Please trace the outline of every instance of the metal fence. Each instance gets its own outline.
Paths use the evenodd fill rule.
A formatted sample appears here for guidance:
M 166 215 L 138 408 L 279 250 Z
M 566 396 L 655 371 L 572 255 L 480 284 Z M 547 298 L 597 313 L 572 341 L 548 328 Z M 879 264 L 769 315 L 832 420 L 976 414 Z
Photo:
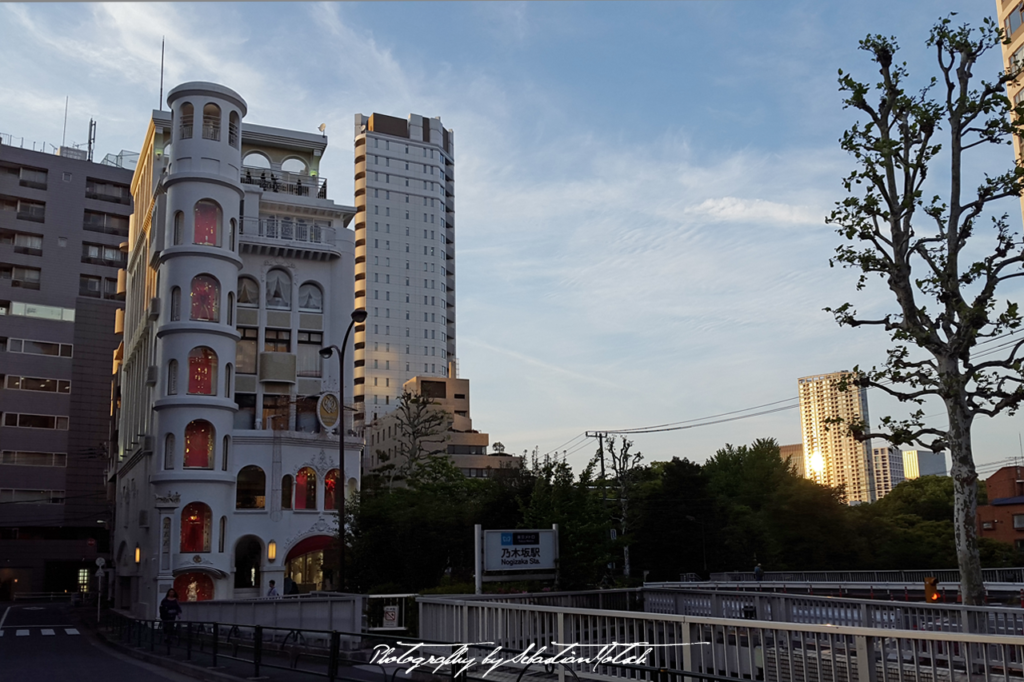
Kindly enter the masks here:
M 290 597 L 268 598 L 249 600 L 220 600 L 181 602 L 183 619 L 193 621 L 228 623 L 250 626 L 260 625 L 268 627 L 295 630 L 307 629 L 328 631 L 361 632 L 365 597 L 357 594 L 325 595 L 311 597 L 295 598 Z
M 853 571 L 815 571 L 797 572 L 771 571 L 763 573 L 763 582 L 819 582 L 854 583 L 922 583 L 925 577 L 937 577 L 941 583 L 956 584 L 960 582 L 960 574 L 958 569 L 931 569 L 925 570 Z M 1003 583 L 1024 583 L 1024 568 L 992 568 L 981 570 L 984 582 Z M 754 572 L 723 572 L 710 574 L 710 582 L 736 582 L 755 581 Z
M 1024 636 L 822 625 L 599 610 L 429 597 L 419 598 L 421 635 L 429 639 L 453 642 L 486 642 L 488 646 L 519 650 L 543 648 L 548 657 L 569 644 L 575 656 L 600 660 L 567 663 L 566 668 L 580 678 L 600 680 L 642 680 L 652 682 L 681 682 L 691 679 L 736 679 L 847 682 L 935 682 L 940 680 L 1008 682 L 1024 678 Z M 624 661 L 625 657 L 645 652 L 640 661 Z

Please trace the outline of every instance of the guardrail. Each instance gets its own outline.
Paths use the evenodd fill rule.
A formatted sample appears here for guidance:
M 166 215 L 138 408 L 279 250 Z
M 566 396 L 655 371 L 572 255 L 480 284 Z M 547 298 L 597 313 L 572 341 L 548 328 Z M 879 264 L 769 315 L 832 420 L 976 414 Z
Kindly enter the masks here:
M 220 600 L 181 602 L 183 619 L 194 621 L 229 623 L 251 626 L 259 625 L 276 628 L 352 632 L 361 632 L 365 596 L 356 594 L 335 594 L 308 598 L 275 597 L 246 600 Z
M 573 645 L 580 656 L 593 656 L 617 643 L 644 644 L 632 653 L 648 650 L 641 663 L 625 665 L 613 657 L 596 663 L 571 663 L 566 666 L 581 679 L 662 681 L 670 680 L 739 678 L 778 681 L 856 680 L 860 682 L 1018 681 L 1024 677 L 1024 637 L 956 632 L 937 632 L 743 620 L 680 615 L 664 615 L 429 597 L 420 597 L 420 634 L 430 639 L 452 642 L 481 642 L 517 650 L 545 648 L 548 653 L 558 649 L 554 644 Z
M 763 573 L 763 582 L 848 582 L 871 583 L 921 583 L 927 577 L 935 577 L 944 583 L 960 583 L 960 574 L 958 569 L 931 569 L 925 570 L 851 571 L 811 571 L 799 572 L 771 571 Z M 991 568 L 982 570 L 983 581 L 998 583 L 1024 583 L 1024 568 Z M 753 572 L 723 572 L 710 574 L 710 582 L 752 582 L 756 580 Z

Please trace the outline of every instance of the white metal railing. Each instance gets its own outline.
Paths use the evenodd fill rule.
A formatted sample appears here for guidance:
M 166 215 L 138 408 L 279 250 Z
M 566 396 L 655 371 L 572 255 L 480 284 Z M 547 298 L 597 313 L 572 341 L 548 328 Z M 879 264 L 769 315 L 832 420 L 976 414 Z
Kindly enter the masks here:
M 268 627 L 319 630 L 335 630 L 348 633 L 360 632 L 362 625 L 363 603 L 365 596 L 354 594 L 337 594 L 329 597 L 323 596 L 296 598 L 272 598 L 248 600 L 221 600 L 182 602 L 182 620 L 229 623 L 243 625 L 260 625 Z
M 315 221 L 309 221 L 299 218 L 269 216 L 257 218 L 253 217 L 247 217 L 242 220 L 242 228 L 241 235 L 246 236 L 256 236 L 268 239 L 334 246 L 336 236 L 334 228 L 327 226 Z
M 929 569 L 924 570 L 852 571 L 813 571 L 797 572 L 771 571 L 763 573 L 763 582 L 817 582 L 900 583 L 922 583 L 925 577 L 937 577 L 941 583 L 960 583 L 959 569 Z M 1006 583 L 1024 583 L 1024 568 L 991 568 L 982 570 L 983 580 L 987 582 Z M 755 581 L 754 572 L 724 572 L 710 574 L 711 582 L 734 582 Z
M 244 184 L 257 185 L 265 191 L 326 199 L 326 178 L 319 176 L 312 176 L 293 173 L 286 171 L 252 167 L 243 167 L 240 176 L 240 181 Z
M 603 645 L 644 643 L 649 651 L 640 663 L 566 664 L 578 678 L 600 680 L 642 680 L 652 682 L 710 676 L 779 681 L 936 682 L 941 680 L 1007 682 L 1024 678 L 1024 636 L 885 629 L 653 614 L 429 597 L 419 597 L 421 638 L 449 642 L 486 642 L 489 649 L 499 646 L 514 650 L 545 647 L 545 655 L 553 655 L 563 645 L 577 644 L 576 656 L 594 656 Z

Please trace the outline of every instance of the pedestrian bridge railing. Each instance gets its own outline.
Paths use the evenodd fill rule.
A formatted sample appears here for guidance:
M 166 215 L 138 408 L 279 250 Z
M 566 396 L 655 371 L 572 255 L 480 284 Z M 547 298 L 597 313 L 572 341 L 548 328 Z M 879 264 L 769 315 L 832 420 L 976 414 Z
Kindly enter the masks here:
M 926 570 L 828 571 L 768 571 L 763 574 L 763 582 L 781 582 L 794 583 L 801 582 L 822 583 L 826 582 L 845 583 L 872 583 L 876 584 L 899 583 L 922 583 L 926 577 L 936 577 L 940 583 L 958 584 L 960 580 L 960 573 L 958 569 L 930 569 Z M 982 569 L 983 582 L 1000 583 L 1024 583 L 1024 568 L 996 568 Z M 710 574 L 710 582 L 756 582 L 755 574 L 751 572 L 723 572 Z
M 565 670 L 578 678 L 607 681 L 682 682 L 695 679 L 743 679 L 803 682 L 939 682 L 944 680 L 970 682 L 1020 682 L 1024 677 L 1024 632 L 987 634 L 941 629 L 942 619 L 931 620 L 936 629 L 912 629 L 899 619 L 903 615 L 889 612 L 889 628 L 839 624 L 819 624 L 626 611 L 615 611 L 468 598 L 434 597 L 419 597 L 421 637 L 448 642 L 485 643 L 488 648 L 503 647 L 512 650 L 542 650 L 547 657 L 571 645 L 574 657 L 596 657 L 604 650 L 604 661 L 566 662 Z M 646 651 L 642 661 L 622 663 L 622 657 Z M 798 607 L 788 615 L 799 619 L 804 607 Z

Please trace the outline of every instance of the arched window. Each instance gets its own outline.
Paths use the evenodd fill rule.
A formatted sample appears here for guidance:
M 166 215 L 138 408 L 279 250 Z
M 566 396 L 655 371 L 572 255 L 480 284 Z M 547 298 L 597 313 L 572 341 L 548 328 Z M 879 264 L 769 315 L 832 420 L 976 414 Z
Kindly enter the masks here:
M 229 115 L 229 145 L 238 149 L 239 145 L 240 119 L 236 111 L 231 111 Z
M 267 277 L 267 283 L 266 302 L 268 308 L 291 310 L 291 278 L 284 270 L 275 269 L 268 272 Z
M 336 469 L 332 469 L 325 475 L 325 480 L 324 511 L 331 511 L 337 509 L 336 499 L 336 495 L 339 488 L 338 484 L 339 480 L 339 471 Z
M 168 363 L 167 372 L 167 380 L 166 393 L 169 397 L 171 395 L 176 395 L 178 391 L 177 387 L 178 379 L 178 364 L 177 360 L 172 360 Z
M 248 535 L 239 539 L 235 546 L 235 555 L 234 588 L 260 588 L 260 568 L 263 556 L 263 549 L 261 541 L 256 536 Z
M 227 325 L 233 325 L 234 293 L 229 291 L 228 295 L 227 308 Z
M 205 199 L 197 202 L 194 208 L 194 244 L 219 246 L 222 220 L 222 212 L 220 206 L 211 200 Z
M 224 553 L 226 531 L 226 516 L 222 516 L 220 520 L 219 526 L 218 547 L 218 553 Z
M 167 434 L 165 438 L 163 469 L 170 470 L 174 469 L 174 458 L 175 438 L 173 434 Z
M 297 158 L 289 158 L 283 162 L 281 167 L 283 171 L 296 174 L 305 175 L 307 167 L 305 162 Z
M 300 286 L 299 293 L 299 311 L 322 313 L 323 309 L 323 295 L 321 289 L 316 284 L 306 283 Z
M 227 472 L 229 463 L 230 441 L 230 436 L 224 436 L 223 440 L 222 453 L 222 470 Z
M 185 449 L 183 467 L 188 468 L 212 468 L 215 432 L 212 424 L 204 420 L 195 420 L 186 425 L 185 436 Z
M 188 393 L 194 395 L 216 395 L 217 371 L 217 355 L 213 350 L 207 347 L 196 347 L 189 353 L 189 366 Z
M 209 552 L 211 544 L 211 530 L 212 516 L 210 508 L 202 502 L 192 502 L 183 508 L 181 518 L 180 553 L 192 553 Z
M 225 369 L 225 388 L 224 397 L 231 399 L 232 383 L 232 365 L 228 363 Z
M 191 103 L 185 102 L 180 107 L 181 116 L 180 125 L 180 139 L 188 139 L 192 138 L 193 132 L 193 124 L 194 108 Z
M 294 508 L 298 510 L 313 510 L 317 509 L 317 480 L 316 473 L 311 467 L 304 467 L 297 472 L 295 484 L 295 503 Z
M 173 287 L 171 291 L 170 321 L 180 321 L 180 302 L 181 296 L 179 287 Z
M 218 105 L 211 103 L 207 103 L 203 108 L 203 123 L 202 138 L 211 140 L 220 141 L 221 117 L 221 111 Z
M 173 235 L 173 245 L 182 245 L 184 242 L 184 238 L 183 234 L 184 230 L 184 215 L 182 211 L 177 211 L 174 216 Z
M 229 248 L 233 251 L 235 250 L 236 228 L 236 222 L 233 217 L 229 222 Z
M 264 472 L 259 466 L 249 465 L 242 468 L 239 472 L 236 479 L 236 509 L 265 509 L 266 476 Z
M 218 279 L 206 274 L 194 277 L 191 282 L 190 305 L 191 311 L 190 316 L 191 320 L 219 322 L 220 289 Z
M 256 152 L 250 152 L 243 158 L 243 165 L 248 167 L 267 170 L 271 169 L 271 164 L 268 158 L 263 154 Z
M 281 505 L 282 509 L 292 509 L 293 479 L 291 475 L 285 475 L 282 480 L 281 493 L 282 497 L 281 500 Z
M 259 287 L 256 281 L 251 277 L 239 277 L 237 286 L 238 294 L 237 302 L 240 307 L 259 307 Z

